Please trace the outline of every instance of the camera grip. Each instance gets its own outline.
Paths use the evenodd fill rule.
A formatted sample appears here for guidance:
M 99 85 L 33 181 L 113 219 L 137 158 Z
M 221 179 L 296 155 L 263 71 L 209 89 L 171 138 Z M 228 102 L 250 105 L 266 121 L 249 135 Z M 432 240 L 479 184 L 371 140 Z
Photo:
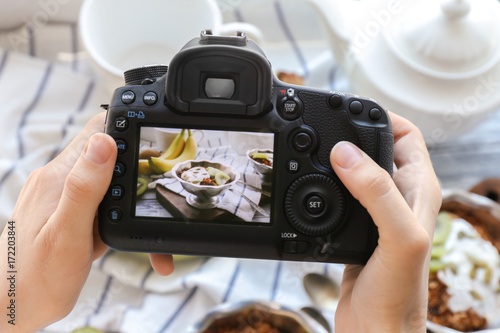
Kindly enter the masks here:
M 337 108 L 332 108 L 328 102 L 327 96 L 308 92 L 301 92 L 300 97 L 304 105 L 304 112 L 302 118 L 305 124 L 310 126 L 316 130 L 320 139 L 317 155 L 318 160 L 321 165 L 327 169 L 332 170 L 330 162 L 330 152 L 334 145 L 340 141 L 349 141 L 358 146 L 381 166 L 392 175 L 392 160 L 393 138 L 391 125 L 386 113 L 377 121 L 365 121 L 362 123 L 351 118 L 347 106 L 350 100 L 345 97 L 342 105 Z M 367 105 L 371 104 L 376 105 L 371 101 L 364 101 Z

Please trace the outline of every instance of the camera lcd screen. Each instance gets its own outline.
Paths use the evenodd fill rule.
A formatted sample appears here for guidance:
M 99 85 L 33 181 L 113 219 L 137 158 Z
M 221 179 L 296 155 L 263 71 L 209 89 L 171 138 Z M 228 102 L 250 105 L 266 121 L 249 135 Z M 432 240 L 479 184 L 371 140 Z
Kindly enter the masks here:
M 141 127 L 140 135 L 139 153 L 137 157 L 137 192 L 135 196 L 135 216 L 159 218 L 167 220 L 202 222 L 208 221 L 230 223 L 270 223 L 274 148 L 275 137 L 273 133 L 236 131 L 147 127 Z

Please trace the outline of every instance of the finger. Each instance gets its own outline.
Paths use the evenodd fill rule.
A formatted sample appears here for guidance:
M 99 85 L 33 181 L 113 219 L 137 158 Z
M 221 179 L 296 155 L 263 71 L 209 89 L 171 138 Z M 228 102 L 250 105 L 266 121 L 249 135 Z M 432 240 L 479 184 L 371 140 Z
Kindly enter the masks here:
M 393 124 L 394 138 L 394 160 L 397 167 L 398 167 L 398 171 L 408 166 L 411 166 L 413 172 L 422 171 L 419 173 L 433 173 L 432 165 L 426 145 L 422 135 L 419 129 L 409 121 L 397 115 L 390 113 L 391 119 Z
M 98 206 L 108 189 L 112 176 L 116 159 L 117 149 L 114 140 L 109 136 L 105 134 L 95 134 L 90 139 L 76 163 L 67 176 L 61 198 L 57 208 L 50 222 L 57 225 L 58 233 L 70 240 L 85 239 L 93 239 L 93 224 Z
M 59 203 L 67 176 L 78 159 L 84 147 L 91 135 L 103 131 L 104 125 L 105 113 L 100 113 L 92 118 L 81 132 L 61 154 L 45 166 L 32 172 L 29 178 L 26 182 L 19 196 L 16 206 L 21 208 L 13 210 L 12 219 L 22 215 L 27 220 L 32 221 L 31 236 L 36 236 L 46 223 L 50 217 L 55 211 Z M 39 207 L 36 211 L 23 209 L 21 207 L 31 207 L 35 201 Z
M 50 170 L 51 177 L 53 180 L 53 186 L 55 187 L 59 186 L 61 191 L 67 175 L 71 170 L 78 159 L 91 136 L 97 133 L 102 133 L 104 129 L 105 117 L 105 112 L 101 112 L 89 120 L 85 127 L 57 157 L 49 163 L 47 164 L 46 168 Z
M 157 274 L 164 276 L 170 275 L 173 272 L 174 268 L 173 258 L 172 255 L 160 254 L 149 254 L 150 261 L 153 268 Z
M 379 229 L 380 238 L 386 238 L 390 241 L 384 244 L 394 244 L 394 240 L 407 240 L 416 230 L 415 225 L 415 219 L 410 208 L 396 186 L 388 173 L 374 162 L 370 157 L 357 147 L 351 143 L 347 142 L 340 142 L 332 149 L 331 156 L 331 162 L 334 170 L 342 182 L 353 196 L 367 209 Z
M 431 160 L 422 135 L 419 129 L 407 120 L 390 112 L 391 119 L 393 123 L 394 137 L 394 157 L 395 163 L 398 169 L 394 176 L 394 181 L 399 189 L 404 194 L 406 201 L 429 234 L 433 234 L 434 221 L 441 204 L 441 190 L 433 168 Z

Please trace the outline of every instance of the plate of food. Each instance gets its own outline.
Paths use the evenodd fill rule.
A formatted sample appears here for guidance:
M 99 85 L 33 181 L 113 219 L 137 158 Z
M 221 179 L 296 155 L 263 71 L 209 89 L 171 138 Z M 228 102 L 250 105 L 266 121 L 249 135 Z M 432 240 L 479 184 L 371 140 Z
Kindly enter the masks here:
M 468 192 L 452 191 L 443 191 L 443 204 L 438 219 L 434 236 L 429 279 L 428 328 L 434 333 L 481 332 L 500 332 L 500 205 L 493 201 L 483 196 Z

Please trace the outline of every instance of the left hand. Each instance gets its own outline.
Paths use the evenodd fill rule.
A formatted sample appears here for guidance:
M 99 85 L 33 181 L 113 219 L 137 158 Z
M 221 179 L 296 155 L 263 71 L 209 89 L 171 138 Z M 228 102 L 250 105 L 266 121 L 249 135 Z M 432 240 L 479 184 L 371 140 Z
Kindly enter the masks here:
M 97 231 L 97 209 L 110 184 L 116 160 L 117 150 L 115 141 L 109 136 L 103 133 L 105 114 L 101 113 L 93 118 L 71 144 L 56 158 L 48 164 L 32 173 L 21 192 L 10 220 L 15 227 L 16 285 L 16 326 L 10 325 L 5 318 L 0 323 L 0 332 L 35 332 L 64 317 L 72 310 L 91 269 L 92 262 L 106 252 L 107 247 L 100 238 Z M 170 274 L 173 269 L 172 257 L 168 255 L 150 255 L 151 261 L 156 271 L 164 276 Z M 4 305 L 10 302 L 6 295 L 11 283 L 2 277 L 0 281 L 0 304 Z M 0 237 L 0 248 L 3 258 L 8 256 L 9 224 Z M 4 271 L 10 270 L 5 259 Z

